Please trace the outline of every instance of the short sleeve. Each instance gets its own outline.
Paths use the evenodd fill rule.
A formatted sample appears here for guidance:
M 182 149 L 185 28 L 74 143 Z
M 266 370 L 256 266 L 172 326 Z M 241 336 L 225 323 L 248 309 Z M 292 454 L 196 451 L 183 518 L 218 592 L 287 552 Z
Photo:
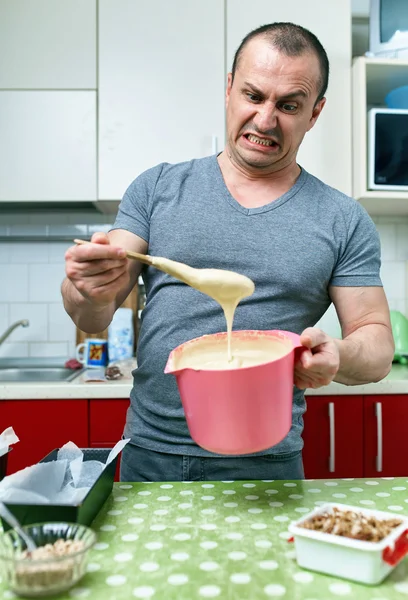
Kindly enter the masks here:
M 352 287 L 367 286 L 382 286 L 382 282 L 380 277 L 381 257 L 381 250 L 379 234 L 371 218 L 362 206 L 355 202 L 348 226 L 347 236 L 340 255 L 335 267 L 331 281 L 331 285 L 336 286 L 348 286 Z
M 144 172 L 135 179 L 127 189 L 119 205 L 118 212 L 114 223 L 112 229 L 123 229 L 131 232 L 149 242 L 151 208 L 155 190 L 163 168 L 163 163 Z

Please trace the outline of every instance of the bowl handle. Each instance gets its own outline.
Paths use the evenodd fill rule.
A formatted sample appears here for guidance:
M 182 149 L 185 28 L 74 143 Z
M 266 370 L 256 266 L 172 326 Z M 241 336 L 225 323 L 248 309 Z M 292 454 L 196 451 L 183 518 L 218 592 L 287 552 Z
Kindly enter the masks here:
M 408 540 L 407 536 L 408 532 L 408 528 L 399 536 L 392 547 L 388 546 L 383 550 L 382 557 L 383 561 L 389 565 L 394 566 L 399 563 L 402 558 L 408 553 Z

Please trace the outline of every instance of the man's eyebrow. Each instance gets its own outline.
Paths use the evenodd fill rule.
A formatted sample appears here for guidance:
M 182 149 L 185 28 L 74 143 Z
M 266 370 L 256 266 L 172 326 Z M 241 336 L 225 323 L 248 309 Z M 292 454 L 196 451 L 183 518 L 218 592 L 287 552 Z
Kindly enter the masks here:
M 299 90 L 283 95 L 283 98 L 287 98 L 286 99 L 298 97 L 307 98 L 308 96 L 308 95 L 305 91 L 301 90 Z
M 282 98 L 286 99 L 297 98 L 295 97 L 307 98 L 308 94 L 303 90 L 296 90 L 294 91 L 283 95 Z M 262 97 L 264 96 L 264 93 L 253 84 L 249 82 L 245 81 L 244 83 L 244 87 L 250 88 L 253 92 Z
M 244 87 L 247 87 L 252 89 L 252 91 L 261 96 L 265 95 L 263 93 L 263 92 L 254 85 L 249 82 L 245 81 L 244 83 Z

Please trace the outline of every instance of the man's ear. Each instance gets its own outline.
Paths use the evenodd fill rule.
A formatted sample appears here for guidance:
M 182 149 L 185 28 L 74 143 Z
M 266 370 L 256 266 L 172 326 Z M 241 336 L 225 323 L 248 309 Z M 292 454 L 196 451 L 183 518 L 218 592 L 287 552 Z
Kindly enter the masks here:
M 227 80 L 227 84 L 225 97 L 225 101 L 226 107 L 228 107 L 229 99 L 232 86 L 232 73 L 228 73 Z
M 309 126 L 307 131 L 310 131 L 313 127 L 318 119 L 321 113 L 326 102 L 326 98 L 324 97 L 318 102 L 316 104 L 313 109 L 312 115 L 310 121 Z

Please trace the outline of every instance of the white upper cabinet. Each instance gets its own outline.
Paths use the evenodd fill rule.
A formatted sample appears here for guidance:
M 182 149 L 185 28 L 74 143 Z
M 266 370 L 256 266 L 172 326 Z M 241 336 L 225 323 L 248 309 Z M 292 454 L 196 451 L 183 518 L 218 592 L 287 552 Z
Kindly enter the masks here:
M 0 201 L 96 201 L 96 92 L 88 91 L 0 91 Z
M 0 89 L 96 89 L 96 51 L 97 47 L 96 0 L 0 0 Z
M 325 47 L 330 63 L 330 76 L 327 94 L 327 102 L 315 127 L 306 134 L 298 155 L 298 163 L 308 171 L 328 184 L 350 195 L 352 190 L 351 181 L 352 160 L 351 155 L 351 13 L 350 0 L 295 0 L 291 2 L 283 2 L 276 0 L 253 0 L 249 2 L 233 0 L 227 0 L 227 70 L 231 69 L 234 54 L 243 38 L 250 30 L 265 24 L 278 21 L 292 22 L 305 27 L 314 33 Z
M 99 0 L 99 198 L 103 200 L 120 199 L 131 181 L 143 171 L 161 162 L 177 162 L 208 155 L 223 149 L 225 124 L 224 98 L 225 82 L 224 45 L 224 1 L 218 0 Z

